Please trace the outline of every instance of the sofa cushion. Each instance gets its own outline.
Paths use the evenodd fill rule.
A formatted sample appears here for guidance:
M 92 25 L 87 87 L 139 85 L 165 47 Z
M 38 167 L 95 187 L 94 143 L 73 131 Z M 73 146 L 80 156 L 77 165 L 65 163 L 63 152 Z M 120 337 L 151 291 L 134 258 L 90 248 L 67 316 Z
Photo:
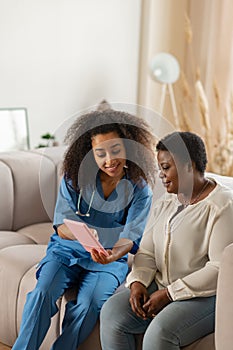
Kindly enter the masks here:
M 223 185 L 227 186 L 232 189 L 233 189 L 233 177 L 227 176 L 225 176 L 209 172 L 207 172 L 206 175 L 207 176 L 214 179 Z
M 43 244 L 47 244 L 51 235 L 52 234 L 54 230 L 51 222 L 46 222 L 48 223 L 40 223 L 32 225 L 27 226 L 17 231 L 18 233 L 25 237 L 29 238 L 32 242 L 32 243 Z
M 0 160 L 0 167 L 1 189 L 0 211 L 0 226 L 1 230 L 10 230 L 12 229 L 13 217 L 14 198 L 13 183 L 12 175 L 9 166 Z
M 0 280 L 5 282 L 0 284 L 0 300 L 4 301 L 1 306 L 0 318 L 1 332 L 1 341 L 6 344 L 12 345 L 17 337 L 16 321 L 17 317 L 17 310 L 19 287 L 22 278 L 29 269 L 40 261 L 45 252 L 46 246 L 32 244 L 25 244 L 23 245 L 11 246 L 0 250 Z M 7 314 L 7 323 L 5 318 Z
M 42 157 L 42 155 L 31 152 L 18 151 L 18 152 L 1 153 L 0 158 L 1 162 L 8 166 L 9 177 L 7 185 L 9 188 L 9 193 L 14 195 L 9 204 L 10 208 L 10 213 L 13 209 L 13 215 L 7 216 L 8 220 L 8 227 L 5 228 L 0 221 L 0 229 L 7 229 L 16 231 L 21 228 L 31 224 L 51 221 L 53 214 L 56 198 L 57 177 L 55 164 L 47 157 Z M 41 159 L 43 158 L 43 168 L 41 171 Z M 5 198 L 8 198 L 7 193 Z
M 219 275 L 218 280 L 218 289 L 216 300 L 216 349 L 221 350 L 227 350 L 232 349 L 232 331 L 233 309 L 232 293 L 233 283 L 233 244 L 226 247 L 223 253 L 221 260 Z
M 46 160 L 44 163 L 43 159 L 49 158 L 54 164 L 56 168 L 57 184 L 57 189 L 58 189 L 62 175 L 62 171 L 61 171 L 64 154 L 66 150 L 66 146 L 57 146 L 55 147 L 49 147 L 41 148 L 31 151 L 32 152 L 43 155 L 41 165 L 41 172 L 42 174 L 44 170 L 43 170 L 46 165 Z
M 29 244 L 33 244 L 34 242 L 34 240 L 17 232 L 11 231 L 1 231 L 0 238 L 0 249 L 15 245 Z

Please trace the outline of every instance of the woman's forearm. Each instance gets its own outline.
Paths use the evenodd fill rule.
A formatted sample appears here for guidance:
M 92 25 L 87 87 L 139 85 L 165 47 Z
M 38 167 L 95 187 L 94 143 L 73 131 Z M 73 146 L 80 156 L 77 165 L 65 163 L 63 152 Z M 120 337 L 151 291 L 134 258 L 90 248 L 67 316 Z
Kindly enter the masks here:
M 57 232 L 59 236 L 60 237 L 64 239 L 72 240 L 76 240 L 76 239 L 72 233 L 65 224 L 63 224 L 57 227 Z
M 116 260 L 120 258 L 126 254 L 132 249 L 133 245 L 133 241 L 130 240 L 125 238 L 120 238 L 114 246 L 112 250 L 112 253 L 114 257 L 114 260 Z

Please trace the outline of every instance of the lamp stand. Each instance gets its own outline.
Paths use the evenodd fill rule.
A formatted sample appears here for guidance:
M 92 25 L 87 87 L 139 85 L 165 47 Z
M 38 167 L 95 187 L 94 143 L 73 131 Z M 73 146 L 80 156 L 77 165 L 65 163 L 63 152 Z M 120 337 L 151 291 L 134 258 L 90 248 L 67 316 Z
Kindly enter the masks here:
M 162 89 L 160 105 L 160 113 L 163 114 L 163 112 L 165 101 L 167 89 L 169 94 L 172 109 L 173 115 L 175 121 L 175 125 L 177 129 L 180 129 L 177 110 L 174 93 L 172 84 L 170 83 L 167 84 L 165 83 L 162 84 Z

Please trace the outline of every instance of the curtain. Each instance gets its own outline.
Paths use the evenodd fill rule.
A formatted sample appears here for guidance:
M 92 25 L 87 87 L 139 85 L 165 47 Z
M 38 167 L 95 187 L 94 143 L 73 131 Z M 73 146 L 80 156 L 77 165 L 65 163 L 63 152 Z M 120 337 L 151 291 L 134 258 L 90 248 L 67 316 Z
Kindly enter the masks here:
M 149 67 L 151 59 L 159 52 L 167 52 L 173 54 L 179 61 L 181 73 L 178 81 L 173 86 L 178 114 L 180 130 L 192 131 L 200 135 L 205 141 L 208 153 L 208 170 L 217 172 L 226 175 L 233 175 L 233 35 L 233 23 L 232 19 L 233 7 L 233 0 L 142 0 L 141 39 L 139 69 L 138 104 L 158 110 L 160 105 L 162 86 L 151 78 Z M 163 116 L 173 124 L 175 130 L 175 122 L 169 94 L 166 94 Z

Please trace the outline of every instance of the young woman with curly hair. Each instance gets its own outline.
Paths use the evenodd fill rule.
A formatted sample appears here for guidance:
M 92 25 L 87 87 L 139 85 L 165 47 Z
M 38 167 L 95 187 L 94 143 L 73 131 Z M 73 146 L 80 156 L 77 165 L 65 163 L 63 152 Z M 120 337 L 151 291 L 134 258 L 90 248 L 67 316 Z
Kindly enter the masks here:
M 135 254 L 139 245 L 151 204 L 152 194 L 151 188 L 154 183 L 156 169 L 155 146 L 155 139 L 147 124 L 141 119 L 124 112 L 107 109 L 103 111 L 94 111 L 86 114 L 77 119 L 68 131 L 66 139 L 69 145 L 63 163 L 63 175 L 57 200 L 54 217 L 54 227 L 55 231 L 51 238 L 46 255 L 40 263 L 37 272 L 37 284 L 34 290 L 28 294 L 23 314 L 20 333 L 13 350 L 35 350 L 39 348 L 48 330 L 51 318 L 57 311 L 56 301 L 70 286 L 78 286 L 77 300 L 72 300 L 67 303 L 61 334 L 52 346 L 51 350 L 75 350 L 86 339 L 93 329 L 98 318 L 102 305 L 125 279 L 128 271 L 127 258 L 128 251 Z M 93 248 L 89 254 L 78 242 L 63 222 L 65 218 L 83 222 L 98 233 L 99 241 L 107 251 L 107 257 Z

